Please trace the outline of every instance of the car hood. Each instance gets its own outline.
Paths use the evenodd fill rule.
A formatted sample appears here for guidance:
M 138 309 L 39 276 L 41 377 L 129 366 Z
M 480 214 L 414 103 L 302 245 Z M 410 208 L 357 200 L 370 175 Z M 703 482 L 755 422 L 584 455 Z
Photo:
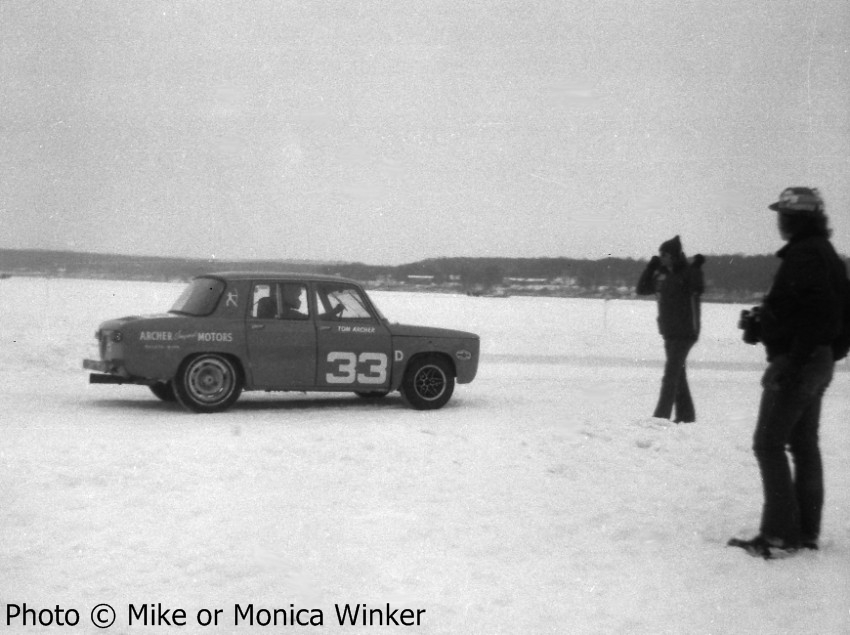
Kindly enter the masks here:
M 478 335 L 474 333 L 456 330 L 440 328 L 400 324 L 389 324 L 388 327 L 393 336 L 408 337 L 454 338 L 471 339 L 479 339 Z

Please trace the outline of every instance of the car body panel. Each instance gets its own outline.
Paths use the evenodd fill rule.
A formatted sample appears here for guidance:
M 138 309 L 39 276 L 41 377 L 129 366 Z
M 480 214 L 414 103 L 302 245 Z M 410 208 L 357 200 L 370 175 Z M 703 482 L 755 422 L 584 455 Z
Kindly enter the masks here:
M 249 385 L 257 389 L 271 389 L 281 385 L 288 385 L 297 388 L 311 387 L 315 384 L 316 372 L 316 335 L 315 326 L 309 322 L 285 322 L 281 320 L 271 320 L 263 321 L 251 319 L 246 325 L 246 337 L 248 366 L 250 370 Z
M 388 390 L 392 369 L 392 337 L 385 325 L 377 321 L 358 320 L 357 323 L 346 324 L 332 323 L 319 323 L 318 328 L 318 372 L 315 385 L 329 389 L 341 389 L 369 391 Z
M 403 368 L 414 357 L 424 354 L 440 354 L 450 360 L 455 370 L 457 384 L 464 384 L 472 382 L 477 373 L 480 350 L 480 341 L 477 335 L 467 332 L 431 327 L 420 327 L 392 323 L 389 327 L 393 335 L 394 357 L 396 364 Z M 399 386 L 394 381 L 394 389 Z

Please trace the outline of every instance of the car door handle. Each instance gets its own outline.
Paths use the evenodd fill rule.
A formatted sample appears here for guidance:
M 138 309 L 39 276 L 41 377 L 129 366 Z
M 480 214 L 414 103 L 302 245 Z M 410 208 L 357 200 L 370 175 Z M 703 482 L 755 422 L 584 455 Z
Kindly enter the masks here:
M 320 325 L 319 330 L 323 331 L 327 331 L 331 330 L 331 326 L 321 326 Z
M 260 330 L 265 328 L 265 325 L 261 323 L 253 323 L 255 324 L 251 324 L 251 329 L 254 330 Z

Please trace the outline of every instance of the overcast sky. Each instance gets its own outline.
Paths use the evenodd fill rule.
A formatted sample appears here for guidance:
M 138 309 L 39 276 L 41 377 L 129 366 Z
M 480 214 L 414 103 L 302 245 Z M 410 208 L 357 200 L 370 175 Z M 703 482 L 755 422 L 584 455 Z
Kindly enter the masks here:
M 1 1 L 0 6 L 0 184 L 1 246 L 151 255 L 232 258 L 291 258 L 393 264 L 441 256 L 572 257 L 647 257 L 663 240 L 679 233 L 689 253 L 771 253 L 781 246 L 768 206 L 786 185 L 817 185 L 824 194 L 839 250 L 850 255 L 850 3 L 846 0 L 527 0 L 155 1 Z

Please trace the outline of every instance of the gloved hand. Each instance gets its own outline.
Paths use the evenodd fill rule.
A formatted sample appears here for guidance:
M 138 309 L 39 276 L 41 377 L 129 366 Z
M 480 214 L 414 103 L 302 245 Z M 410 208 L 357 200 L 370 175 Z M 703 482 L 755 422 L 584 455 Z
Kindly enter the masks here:
M 762 378 L 762 387 L 766 389 L 775 390 L 786 390 L 797 384 L 800 380 L 801 370 L 799 366 L 793 363 L 787 355 L 783 355 L 774 359 L 769 365 Z
M 700 268 L 705 262 L 706 258 L 701 254 L 696 254 L 693 258 L 693 266 Z
M 657 270 L 661 265 L 661 258 L 657 255 L 653 255 L 649 262 L 648 268 L 652 270 Z

